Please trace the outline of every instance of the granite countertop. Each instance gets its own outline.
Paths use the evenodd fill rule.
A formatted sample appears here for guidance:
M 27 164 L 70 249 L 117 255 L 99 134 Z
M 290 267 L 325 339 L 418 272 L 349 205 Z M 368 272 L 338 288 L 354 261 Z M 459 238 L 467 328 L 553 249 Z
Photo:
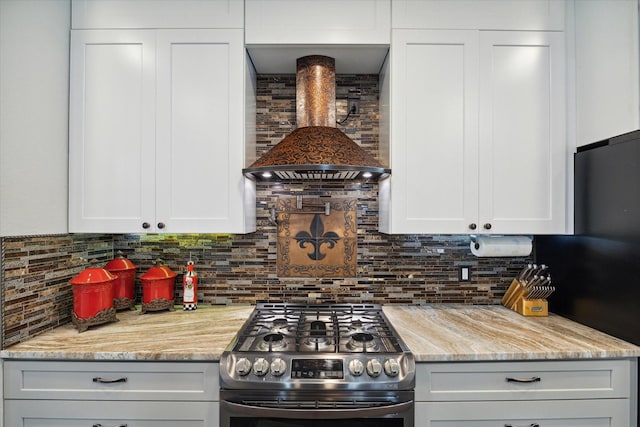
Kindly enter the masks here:
M 389 305 L 383 307 L 384 312 L 418 361 L 469 361 L 640 357 L 640 348 L 587 327 L 553 314 L 546 317 L 525 317 L 501 306 L 469 306 L 457 305 L 403 306 Z M 7 359 L 132 360 L 217 361 L 252 311 L 253 306 L 199 306 L 196 311 L 184 312 L 179 308 L 172 312 L 167 311 L 142 314 L 138 311 L 118 312 L 119 321 L 96 326 L 81 334 L 70 323 L 25 342 L 14 345 L 0 352 L 0 357 Z
M 575 359 L 640 357 L 640 347 L 631 344 L 557 315 L 551 314 L 547 317 L 526 317 L 499 305 L 484 306 L 454 305 L 410 306 L 389 306 L 382 307 L 393 326 L 413 353 L 416 361 L 493 361 L 548 359 Z
M 214 361 L 219 361 L 223 352 L 253 310 L 254 306 L 200 306 L 194 311 L 184 311 L 178 305 L 175 311 L 162 311 L 140 314 L 140 310 L 117 312 L 118 321 L 91 327 L 86 331 L 81 333 L 70 323 L 21 343 L 16 344 L 0 352 L 0 357 L 18 359 L 56 359 L 95 360 Z

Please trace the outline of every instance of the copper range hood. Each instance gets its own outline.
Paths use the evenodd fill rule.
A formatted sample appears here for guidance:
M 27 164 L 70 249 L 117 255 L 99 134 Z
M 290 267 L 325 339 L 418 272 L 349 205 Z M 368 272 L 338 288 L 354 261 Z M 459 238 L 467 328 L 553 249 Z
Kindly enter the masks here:
M 313 55 L 297 59 L 296 88 L 296 113 L 297 129 L 287 136 L 279 143 L 247 168 L 243 169 L 245 176 L 259 180 L 278 178 L 282 180 L 348 180 L 364 178 L 379 179 L 387 176 L 391 173 L 390 169 L 384 167 L 371 155 L 353 141 L 336 127 L 335 86 L 335 59 L 325 56 Z

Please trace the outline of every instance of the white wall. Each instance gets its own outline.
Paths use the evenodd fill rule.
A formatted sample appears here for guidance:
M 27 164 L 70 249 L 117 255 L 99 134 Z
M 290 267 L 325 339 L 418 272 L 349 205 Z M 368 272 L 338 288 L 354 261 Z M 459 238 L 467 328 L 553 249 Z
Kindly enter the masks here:
M 68 140 L 68 109 L 70 0 L 0 0 L 0 236 L 67 233 Z

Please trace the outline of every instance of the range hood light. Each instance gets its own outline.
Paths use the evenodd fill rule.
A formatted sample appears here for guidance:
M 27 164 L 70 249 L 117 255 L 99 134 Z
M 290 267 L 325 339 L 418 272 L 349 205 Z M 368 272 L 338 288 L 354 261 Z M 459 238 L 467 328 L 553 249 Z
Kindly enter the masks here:
M 298 58 L 296 78 L 296 129 L 247 168 L 243 169 L 245 176 L 258 180 L 268 179 L 274 176 L 281 180 L 346 180 L 376 178 L 382 179 L 390 175 L 391 170 L 381 165 L 375 158 L 336 127 L 335 91 L 335 59 L 325 56 L 313 55 Z

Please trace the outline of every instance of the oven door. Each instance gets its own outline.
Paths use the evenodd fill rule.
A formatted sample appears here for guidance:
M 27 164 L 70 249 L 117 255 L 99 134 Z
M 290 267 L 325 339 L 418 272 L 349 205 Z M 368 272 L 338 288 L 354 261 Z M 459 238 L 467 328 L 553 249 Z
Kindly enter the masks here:
M 414 427 L 414 404 L 412 391 L 394 392 L 369 391 L 365 392 L 345 391 L 265 391 L 247 390 L 234 392 L 223 390 L 221 394 L 220 413 L 220 427 L 374 427 Z

